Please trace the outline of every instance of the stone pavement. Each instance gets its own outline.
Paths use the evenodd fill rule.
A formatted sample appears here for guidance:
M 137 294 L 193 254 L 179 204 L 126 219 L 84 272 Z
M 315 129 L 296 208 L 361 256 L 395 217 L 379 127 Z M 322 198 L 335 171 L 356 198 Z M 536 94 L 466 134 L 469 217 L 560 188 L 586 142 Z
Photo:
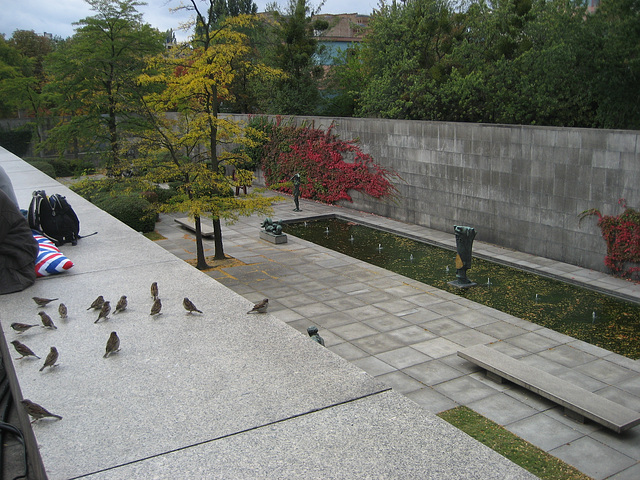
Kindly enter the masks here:
M 430 412 L 436 413 L 464 404 L 595 479 L 640 479 L 640 425 L 619 435 L 591 423 L 580 424 L 565 416 L 559 407 L 529 391 L 510 384 L 497 384 L 487 379 L 479 369 L 455 355 L 459 349 L 476 344 L 487 344 L 520 360 L 640 412 L 640 363 L 575 339 L 289 235 L 287 244 L 277 245 L 258 239 L 262 217 L 252 216 L 222 227 L 225 252 L 244 264 L 207 272 L 211 277 L 253 302 L 269 297 L 269 312 L 305 335 L 308 326 L 317 325 L 327 348 L 412 400 Z M 597 272 L 489 245 L 475 240 L 474 255 L 492 258 L 640 301 L 640 286 Z M 333 214 L 455 248 L 455 236 L 344 208 L 302 200 L 300 212 L 293 212 L 293 201 L 287 198 L 275 205 L 274 220 L 306 219 L 321 215 Z M 182 259 L 195 259 L 194 235 L 173 221 L 179 215 L 162 215 L 156 230 L 166 238 L 156 243 Z M 213 240 L 205 240 L 206 255 L 213 255 Z

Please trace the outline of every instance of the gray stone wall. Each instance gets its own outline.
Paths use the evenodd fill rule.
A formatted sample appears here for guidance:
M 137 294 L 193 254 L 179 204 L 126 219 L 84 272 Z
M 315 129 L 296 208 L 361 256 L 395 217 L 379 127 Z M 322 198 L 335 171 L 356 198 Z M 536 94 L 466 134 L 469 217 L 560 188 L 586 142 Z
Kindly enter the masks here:
M 297 117 L 296 122 L 310 122 L 319 129 L 334 124 L 334 130 L 342 139 L 359 139 L 361 148 L 379 164 L 398 173 L 399 178 L 394 180 L 399 195 L 394 201 L 379 201 L 355 193 L 353 203 L 344 202 L 344 206 L 424 226 L 453 234 L 453 225 L 468 225 L 476 228 L 478 240 L 596 270 L 606 271 L 603 262 L 607 249 L 594 216 L 579 222 L 579 213 L 596 207 L 604 214 L 617 214 L 623 211 L 617 200 L 624 198 L 630 207 L 640 207 L 640 131 L 632 131 L 390 120 L 316 117 Z

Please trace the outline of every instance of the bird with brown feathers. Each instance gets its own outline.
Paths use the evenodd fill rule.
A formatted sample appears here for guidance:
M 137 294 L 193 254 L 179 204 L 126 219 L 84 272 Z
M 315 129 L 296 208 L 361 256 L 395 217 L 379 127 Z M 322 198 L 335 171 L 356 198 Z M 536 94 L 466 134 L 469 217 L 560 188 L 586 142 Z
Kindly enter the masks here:
M 101 295 L 95 299 L 87 310 L 91 310 L 92 309 L 96 310 L 101 309 L 103 304 L 104 304 L 104 297 Z
M 203 312 L 196 308 L 195 304 L 186 297 L 183 300 L 183 305 L 185 309 L 190 314 L 193 312 L 203 313 Z
M 37 314 L 41 317 L 41 321 L 43 325 L 43 327 L 53 329 L 57 329 L 57 328 L 52 320 L 50 316 L 43 311 L 41 311 Z
M 16 359 L 18 360 L 29 356 L 33 356 L 39 359 L 41 358 L 35 354 L 30 348 L 20 342 L 16 340 L 11 341 L 13 342 L 9 342 L 14 346 L 16 350 L 16 351 L 22 356 Z
M 40 369 L 39 371 L 43 371 L 46 367 L 52 367 L 56 366 L 56 362 L 57 362 L 59 355 L 58 351 L 57 351 L 56 347 L 51 347 L 50 350 L 49 354 L 47 356 L 43 365 Z
M 127 308 L 128 304 L 127 298 L 124 294 L 123 296 L 121 296 L 116 305 L 114 313 L 119 313 L 123 311 Z
M 64 303 L 60 303 L 58 308 L 58 312 L 61 319 L 67 319 L 68 315 L 68 311 L 66 306 Z
M 266 298 L 260 302 L 255 304 L 253 308 L 249 311 L 246 313 L 265 313 L 267 310 L 269 300 Z
M 43 407 L 27 399 L 23 399 L 21 402 L 25 409 L 28 414 L 34 419 L 31 423 L 46 417 L 51 417 L 59 419 L 62 419 L 62 416 L 54 414 L 50 412 Z
M 39 308 L 40 307 L 44 307 L 49 303 L 53 301 L 58 300 L 58 298 L 50 299 L 39 297 L 34 297 L 36 296 L 32 297 L 32 298 Z
M 115 331 L 111 333 L 106 345 L 106 351 L 103 358 L 107 358 L 111 353 L 118 352 L 120 349 L 120 339 Z
M 104 319 L 106 320 L 111 311 L 110 301 L 105 301 L 102 306 L 98 317 L 94 323 L 97 323 L 99 320 Z
M 157 282 L 153 282 L 151 285 L 150 292 L 151 290 L 151 295 L 154 300 L 158 299 L 159 292 L 158 291 L 158 286 Z
M 16 322 L 15 322 L 11 324 L 11 328 L 12 328 L 19 333 L 23 333 L 33 327 L 38 326 L 36 325 L 27 324 Z
M 157 315 L 161 314 L 162 305 L 161 301 L 158 297 L 154 302 L 151 309 L 150 315 L 154 316 Z

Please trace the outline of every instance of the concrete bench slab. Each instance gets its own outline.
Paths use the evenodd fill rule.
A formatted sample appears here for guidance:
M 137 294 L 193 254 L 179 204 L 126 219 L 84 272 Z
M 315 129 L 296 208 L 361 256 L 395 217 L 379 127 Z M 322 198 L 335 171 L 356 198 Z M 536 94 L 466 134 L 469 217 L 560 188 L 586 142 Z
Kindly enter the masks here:
M 555 402 L 564 407 L 568 415 L 580 421 L 585 417 L 618 433 L 640 424 L 640 414 L 621 405 L 534 367 L 525 364 L 496 350 L 483 345 L 476 345 L 457 352 L 459 356 L 485 369 L 490 377 L 500 380 L 503 378 Z
M 183 227 L 195 233 L 195 222 L 186 216 L 182 218 L 178 218 L 174 220 Z M 209 238 L 214 236 L 213 228 L 208 226 L 209 222 L 205 222 L 201 221 L 201 227 L 202 237 Z

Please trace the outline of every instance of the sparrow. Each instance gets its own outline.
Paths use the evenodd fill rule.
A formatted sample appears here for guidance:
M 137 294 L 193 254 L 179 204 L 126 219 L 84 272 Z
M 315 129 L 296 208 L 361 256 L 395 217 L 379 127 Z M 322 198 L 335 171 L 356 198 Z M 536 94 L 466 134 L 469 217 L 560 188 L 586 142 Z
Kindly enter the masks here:
M 100 320 L 104 318 L 105 319 L 107 319 L 109 314 L 110 314 L 111 310 L 110 302 L 109 301 L 105 301 L 102 306 L 98 317 L 94 323 L 96 323 Z
M 39 316 L 40 315 L 43 326 L 47 328 L 57 329 L 50 316 L 45 313 L 44 311 L 37 312 Z
M 64 303 L 60 303 L 58 310 L 59 316 L 63 319 L 67 319 L 68 313 L 66 305 Z
M 59 355 L 57 350 L 56 347 L 51 347 L 49 354 L 47 356 L 43 365 L 40 369 L 39 371 L 43 371 L 46 367 L 54 367 Z
M 15 322 L 11 324 L 11 327 L 19 333 L 22 333 L 33 327 L 38 326 L 36 325 L 27 324 Z
M 21 402 L 28 414 L 35 419 L 30 423 L 33 423 L 38 420 L 45 417 L 53 417 L 58 419 L 62 419 L 62 417 L 58 415 L 52 413 L 47 410 L 43 407 L 27 399 L 23 399 Z
M 158 297 L 158 286 L 157 282 L 153 282 L 151 286 L 151 295 L 154 300 L 156 300 Z
M 124 296 L 121 296 L 116 305 L 116 307 L 114 313 L 119 313 L 125 310 L 126 309 L 128 304 L 127 297 L 123 295 Z
M 193 312 L 203 313 L 203 312 L 196 308 L 192 301 L 190 301 L 186 296 L 183 301 L 183 305 L 184 307 L 188 312 L 190 314 Z
M 254 307 L 249 311 L 246 313 L 265 313 L 267 309 L 268 305 L 268 299 L 266 298 L 260 302 L 254 305 Z
M 104 303 L 104 299 L 102 295 L 100 295 L 95 299 L 91 305 L 87 310 L 93 309 L 96 310 L 100 309 Z
M 162 307 L 161 300 L 157 297 L 153 304 L 151 310 L 150 315 L 157 315 L 161 314 L 161 309 Z
M 120 340 L 115 331 L 111 333 L 106 345 L 106 352 L 103 358 L 107 358 L 110 354 L 116 352 L 120 350 Z
M 32 297 L 32 298 L 39 307 L 43 307 L 47 305 L 49 303 L 53 301 L 58 300 L 58 298 L 52 299 L 43 298 L 39 297 Z
M 22 356 L 16 359 L 21 359 L 28 356 L 33 356 L 39 359 L 41 358 L 35 354 L 30 348 L 20 342 L 16 340 L 13 341 L 9 343 L 13 344 L 16 350 L 16 351 Z

